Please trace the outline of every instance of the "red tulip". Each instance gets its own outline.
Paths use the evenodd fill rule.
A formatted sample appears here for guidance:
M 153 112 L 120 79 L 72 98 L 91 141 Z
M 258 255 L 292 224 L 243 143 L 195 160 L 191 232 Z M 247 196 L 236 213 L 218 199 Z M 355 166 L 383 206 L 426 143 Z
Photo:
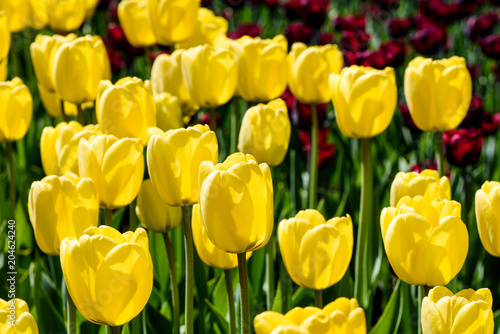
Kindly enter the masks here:
M 485 112 L 483 116 L 482 124 L 481 127 L 485 136 L 495 135 L 500 127 L 500 113 L 491 113 Z
M 330 128 L 320 128 L 318 134 L 318 168 L 322 169 L 328 166 L 332 162 L 335 150 L 335 146 L 327 141 L 329 134 Z M 311 136 L 309 132 L 302 130 L 299 134 L 299 140 L 301 143 L 304 151 L 309 157 L 311 146 Z
M 252 23 L 244 23 L 239 26 L 234 32 L 228 33 L 228 37 L 232 39 L 237 39 L 241 37 L 246 35 L 252 37 L 257 37 L 261 34 L 262 27 L 256 24 Z
M 404 18 L 396 19 L 398 18 L 393 18 L 388 21 L 388 26 L 389 34 L 394 38 L 398 38 L 407 36 L 410 31 L 413 27 L 414 26 L 414 22 L 412 18 Z
M 370 35 L 366 31 L 362 30 L 350 30 L 344 31 L 342 33 L 340 44 L 341 49 L 348 51 L 355 52 L 363 51 L 367 50 L 369 43 L 370 39 Z
M 366 19 L 364 15 L 362 14 L 356 16 L 351 14 L 350 15 L 344 16 L 338 16 L 333 20 L 333 24 L 335 29 L 343 31 L 350 30 L 364 30 L 366 25 Z
M 285 29 L 284 33 L 289 45 L 291 45 L 295 42 L 302 42 L 306 44 L 309 44 L 314 33 L 314 29 L 305 25 L 301 23 L 291 23 Z
M 479 160 L 483 144 L 484 138 L 481 130 L 470 128 L 466 128 L 458 130 L 451 130 L 443 133 L 443 138 L 446 157 L 450 164 L 459 167 L 464 167 L 476 164 Z
M 494 12 L 489 12 L 491 13 L 486 13 L 478 17 L 472 17 L 468 19 L 466 27 L 466 33 L 472 40 L 476 40 L 483 37 L 491 34 L 499 18 L 498 14 Z
M 466 116 L 460 125 L 460 127 L 473 128 L 480 128 L 483 120 L 484 110 L 482 99 L 478 95 L 474 94 L 472 97 L 470 105 Z

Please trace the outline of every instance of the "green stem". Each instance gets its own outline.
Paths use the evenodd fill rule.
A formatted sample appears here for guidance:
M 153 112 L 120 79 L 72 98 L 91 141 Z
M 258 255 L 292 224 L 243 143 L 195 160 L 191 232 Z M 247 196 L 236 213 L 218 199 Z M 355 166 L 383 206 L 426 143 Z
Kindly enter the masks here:
M 469 224 L 470 223 L 468 218 L 470 210 L 472 203 L 472 198 L 471 177 L 468 167 L 463 167 L 462 170 L 462 175 L 464 182 L 464 198 L 462 220 L 463 220 L 470 226 L 468 227 L 473 228 L 472 224 Z
M 105 222 L 104 224 L 108 226 L 112 226 L 112 210 L 110 209 L 104 209 L 105 213 Z
M 310 176 L 309 185 L 309 209 L 315 209 L 317 205 L 317 182 L 318 177 L 317 173 L 318 165 L 318 126 L 317 111 L 316 104 L 311 104 L 311 116 L 312 120 L 311 137 L 311 144 L 309 178 Z
M 224 270 L 225 277 L 226 289 L 228 300 L 229 315 L 230 321 L 230 334 L 236 334 L 236 324 L 235 309 L 234 296 L 232 278 L 231 270 Z
M 68 123 L 69 119 L 65 112 L 65 109 L 64 102 L 61 98 L 60 102 L 61 108 L 61 115 L 62 121 Z
M 15 211 L 16 192 L 15 185 L 15 173 L 13 157 L 12 150 L 13 152 L 13 143 L 7 141 L 6 146 L 8 165 L 9 187 L 9 207 L 10 219 L 14 219 Z
M 421 315 L 422 301 L 426 295 L 424 286 L 419 286 L 417 287 L 418 291 L 418 334 L 422 334 L 422 329 L 421 322 L 422 324 Z
M 274 230 L 269 241 L 266 245 L 266 270 L 267 292 L 266 299 L 268 310 L 272 309 L 275 292 L 274 285 L 275 281 L 274 268 L 274 247 L 275 243 Z
M 297 200 L 296 191 L 297 193 L 296 184 L 297 171 L 296 168 L 296 153 L 295 149 L 291 149 L 290 152 L 290 196 L 292 211 L 292 215 L 295 215 L 297 212 Z
M 239 273 L 241 310 L 241 334 L 250 334 L 250 304 L 249 299 L 248 278 L 246 258 L 246 253 L 238 253 L 238 267 Z
M 372 206 L 373 184 L 372 156 L 371 147 L 371 138 L 365 138 L 361 140 L 361 172 L 362 176 L 361 189 L 361 193 L 360 214 L 357 241 L 355 263 L 355 286 L 354 295 L 363 308 L 367 309 L 369 305 L 368 286 L 370 278 L 369 269 L 373 266 L 368 259 L 369 251 L 373 246 L 369 243 L 372 238 L 369 238 L 372 230 L 372 222 L 373 210 Z
M 120 334 L 120 327 L 118 326 L 109 326 L 110 333 L 113 334 Z
M 70 334 L 76 334 L 76 308 L 74 303 L 67 289 L 67 288 L 65 284 L 67 307 L 67 333 Z
M 134 232 L 137 226 L 136 206 L 136 199 L 134 199 L 129 206 L 129 230 Z
M 182 209 L 183 225 L 185 244 L 186 270 L 186 285 L 185 308 L 185 320 L 186 334 L 193 334 L 193 293 L 194 273 L 193 250 L 193 246 L 191 226 L 190 217 L 189 207 L 183 206 Z
M 216 132 L 217 128 L 216 115 L 215 108 L 209 108 L 210 127 L 210 130 L 214 132 Z
M 314 290 L 315 292 L 315 306 L 319 308 L 323 308 L 323 299 L 322 290 Z
M 237 108 L 238 104 L 239 103 L 235 102 L 233 107 L 231 109 L 231 125 L 230 146 L 230 154 L 235 153 L 237 150 L 237 130 L 238 116 L 238 112 Z M 237 97 L 233 97 L 234 101 L 238 101 L 237 100 Z
M 82 105 L 80 104 L 76 104 L 77 108 L 77 117 L 78 121 L 81 125 L 85 125 L 84 117 L 83 112 Z
M 278 262 L 280 262 L 280 274 L 281 292 L 282 306 L 281 313 L 285 314 L 285 313 L 289 311 L 290 308 L 289 303 L 289 296 L 291 288 L 291 282 L 290 280 L 282 259 Z
M 436 148 L 438 156 L 438 171 L 441 177 L 445 175 L 445 159 L 444 155 L 443 138 L 443 133 L 441 132 L 436 132 Z
M 165 245 L 166 247 L 169 264 L 169 269 L 171 285 L 173 316 L 173 334 L 180 334 L 179 316 L 180 312 L 179 307 L 179 295 L 177 281 L 177 277 L 176 273 L 174 255 L 172 245 L 169 237 L 168 232 L 163 233 Z

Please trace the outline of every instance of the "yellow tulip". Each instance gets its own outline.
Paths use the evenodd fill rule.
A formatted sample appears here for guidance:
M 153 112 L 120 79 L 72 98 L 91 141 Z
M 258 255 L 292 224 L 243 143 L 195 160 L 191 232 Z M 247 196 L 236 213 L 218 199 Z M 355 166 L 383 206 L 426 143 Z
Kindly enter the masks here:
M 0 142 L 15 141 L 19 140 L 24 137 L 29 128 L 32 119 L 33 109 L 33 103 L 31 94 L 28 88 L 20 78 L 16 77 L 10 81 L 0 82 Z
M 428 296 L 423 299 L 422 306 L 421 321 L 423 334 L 454 334 L 465 333 L 469 334 L 478 333 L 493 334 L 494 328 L 494 324 L 492 306 L 493 301 L 491 291 L 486 288 L 476 290 L 470 289 L 466 289 L 454 294 L 447 288 L 443 286 L 438 286 L 429 291 Z
M 94 181 L 99 195 L 100 204 L 102 208 L 111 209 L 125 206 L 131 203 L 137 195 L 141 186 L 144 174 L 144 166 L 143 147 L 139 139 L 131 139 L 129 138 L 119 139 L 112 135 L 100 135 L 90 138 L 89 140 L 81 139 L 79 144 L 78 151 L 79 173 L 81 177 L 89 177 Z
M 288 272 L 293 281 L 300 286 L 316 290 L 323 290 L 337 283 L 344 275 L 349 265 L 351 259 L 353 246 L 353 232 L 352 221 L 349 215 L 345 217 L 335 218 L 326 221 L 322 214 L 316 210 L 309 209 L 304 211 L 300 211 L 294 218 L 281 220 L 278 229 L 278 239 L 283 261 Z
M 101 0 L 86 0 L 86 5 L 85 20 L 89 20 L 94 14 L 100 1 Z
M 0 3 L 0 12 L 4 11 L 8 19 L 8 25 L 10 32 L 15 33 L 20 31 L 24 29 L 27 22 L 27 18 L 29 14 L 28 0 L 2 0 Z
M 70 42 L 63 43 L 58 49 L 54 57 L 52 71 L 52 76 L 56 92 L 59 94 L 62 100 L 78 104 L 95 100 L 98 92 L 98 87 L 101 80 L 107 80 L 111 78 L 110 65 L 106 49 L 102 40 L 99 36 L 88 36 L 78 38 Z
M 180 128 L 184 126 L 183 118 L 183 114 L 181 108 L 178 98 L 174 96 L 167 93 L 161 93 L 154 96 L 155 104 L 156 102 L 156 115 L 157 127 L 166 132 L 167 131 L 172 129 L 176 129 Z
M 218 40 L 225 37 L 228 29 L 228 22 L 225 18 L 215 15 L 211 10 L 201 7 L 198 11 L 198 23 L 195 28 L 192 35 L 186 40 L 176 43 L 175 48 L 178 49 L 186 49 L 206 44 L 214 46 L 216 45 Z
M 404 88 L 408 108 L 416 126 L 423 131 L 448 131 L 458 126 L 466 116 L 470 104 L 472 93 L 472 86 L 471 77 L 464 58 L 454 56 L 448 59 L 434 60 L 428 58 L 418 57 L 410 61 L 405 71 Z
M 194 104 L 188 91 L 183 76 L 181 63 L 184 50 L 176 50 L 171 55 L 163 54 L 159 55 L 155 60 L 152 67 L 151 77 L 151 81 L 154 94 L 158 95 L 162 93 L 167 93 L 178 98 L 183 112 L 184 116 L 191 116 L 199 107 Z
M 339 73 L 343 64 L 343 55 L 336 45 L 313 46 L 309 47 L 301 42 L 297 42 L 292 45 L 292 48 L 288 56 L 289 71 L 288 72 L 288 84 L 292 93 L 300 102 L 308 104 L 326 103 L 331 100 L 331 93 L 329 85 L 329 75 L 333 73 Z
M 96 114 L 98 122 L 105 133 L 114 135 L 118 138 L 140 138 L 144 146 L 147 144 L 147 127 L 156 127 L 156 107 L 150 83 L 147 79 L 145 82 L 138 78 L 125 77 L 119 80 L 114 85 L 109 81 L 100 81 L 96 104 Z
M 7 69 L 8 62 L 7 57 L 6 59 L 0 60 L 0 82 L 4 81 L 7 79 L 8 67 Z
M 264 312 L 256 316 L 254 320 L 254 328 L 256 334 L 313 334 L 317 333 L 328 334 L 333 334 L 332 329 L 332 323 L 328 315 L 320 309 L 316 307 L 308 307 L 304 308 L 296 307 L 284 315 L 271 311 Z
M 51 92 L 55 91 L 54 82 L 52 75 L 55 55 L 57 51 L 63 44 L 71 42 L 75 40 L 77 36 L 71 33 L 66 36 L 56 35 L 51 36 L 38 34 L 35 39 L 35 40 L 30 46 L 31 57 L 38 83 L 47 91 Z
M 263 163 L 259 165 L 253 156 L 240 153 L 231 154 L 224 162 L 214 166 L 213 161 L 203 161 L 200 166 L 199 178 L 200 192 L 200 202 L 203 220 L 210 240 L 219 248 L 230 253 L 241 253 L 253 251 L 261 248 L 267 244 L 272 233 L 274 223 L 273 208 L 273 188 L 270 169 L 267 164 Z
M 33 29 L 40 30 L 46 27 L 48 23 L 49 19 L 49 15 L 47 5 L 47 0 L 28 0 L 28 4 L 29 12 L 27 18 L 27 25 Z
M 125 35 L 128 41 L 132 46 L 141 47 L 150 46 L 156 44 L 156 38 L 148 22 L 147 11 L 148 0 L 124 0 L 119 3 L 117 10 L 119 20 Z
M 243 118 L 239 135 L 238 150 L 244 153 L 253 155 L 259 163 L 264 162 L 271 166 L 277 166 L 282 162 L 286 154 L 289 144 L 291 129 L 286 103 L 281 99 L 276 99 L 265 105 L 259 104 L 247 110 Z
M 61 100 L 58 95 L 54 92 L 49 91 L 45 89 L 42 85 L 38 84 L 40 98 L 45 109 L 48 114 L 52 117 L 62 117 Z M 74 104 L 69 102 L 63 101 L 64 105 L 64 111 L 65 115 L 72 116 L 77 116 L 78 112 L 77 106 Z
M 493 181 L 486 181 L 476 193 L 475 198 L 475 206 L 477 225 L 481 242 L 488 253 L 499 258 L 500 256 L 500 183 Z
M 152 292 L 153 278 L 153 267 L 149 247 L 147 232 L 140 227 L 134 232 L 127 232 L 123 234 L 108 226 L 88 228 L 79 239 L 73 238 L 64 239 L 61 245 L 61 264 L 64 277 L 69 294 L 80 312 L 87 320 L 100 325 L 120 326 L 128 322 L 139 314 L 145 306 Z
M 286 88 L 288 72 L 287 51 L 288 46 L 286 38 L 281 34 L 271 39 L 250 38 L 249 36 L 244 36 L 231 44 L 231 48 L 233 52 L 237 66 L 238 76 L 238 80 L 236 94 L 240 96 L 247 101 L 269 101 L 282 95 Z
M 0 299 L 0 332 L 3 334 L 16 334 L 20 333 L 25 334 L 38 334 L 39 332 L 37 324 L 34 318 L 29 311 L 29 308 L 27 304 L 24 300 L 15 298 L 7 301 Z
M 439 178 L 439 173 L 435 170 L 426 169 L 419 173 L 415 172 L 398 172 L 395 177 L 392 183 L 390 193 L 390 205 L 395 207 L 401 198 L 407 196 L 411 197 L 422 196 L 426 198 L 430 201 L 439 198 L 451 200 L 451 191 L 449 179 L 445 176 Z
M 164 202 L 170 205 L 177 206 L 188 206 L 199 202 L 198 173 L 201 162 L 207 160 L 212 162 L 216 162 L 218 158 L 218 148 L 216 135 L 208 126 L 196 125 L 185 129 L 183 128 L 164 132 L 157 128 L 152 128 L 148 130 L 150 137 L 147 148 L 147 161 L 149 174 L 154 185 Z
M 182 55 L 182 74 L 188 91 L 195 104 L 201 107 L 212 108 L 225 104 L 233 95 L 236 89 L 237 77 L 236 65 L 233 57 L 230 51 L 226 49 L 219 49 L 206 45 L 202 45 L 185 51 Z
M 53 31 L 60 32 L 66 32 L 78 29 L 84 23 L 86 12 L 86 0 L 67 0 L 63 1 L 59 0 L 47 0 L 47 10 L 49 17 L 49 26 Z
M 386 253 L 392 267 L 400 279 L 409 284 L 435 286 L 448 284 L 461 270 L 468 252 L 468 245 L 469 241 L 467 228 L 461 219 L 461 206 L 458 202 L 440 199 L 430 200 L 420 195 L 413 198 L 404 197 L 398 202 L 397 207 L 387 207 L 382 210 L 380 221 L 382 236 Z
M 353 138 L 370 138 L 378 135 L 384 131 L 389 125 L 392 119 L 397 103 L 397 88 L 395 78 L 394 69 L 388 66 L 383 70 L 377 70 L 369 67 L 357 66 L 350 66 L 342 70 L 340 74 L 331 73 L 330 78 L 330 85 L 337 123 L 341 131 L 345 136 Z
M 330 303 L 323 308 L 323 312 L 329 315 L 332 322 L 332 334 L 367 334 L 365 311 L 359 307 L 357 300 L 353 298 L 351 299 L 341 297 Z
M 63 176 L 58 177 L 54 175 L 48 176 L 41 180 L 33 183 L 30 190 L 28 203 L 29 215 L 35 234 L 35 237 L 38 245 L 43 252 L 50 255 L 59 255 L 61 241 L 67 237 L 80 237 L 87 228 L 98 226 L 99 202 L 95 186 L 92 180 L 88 178 L 80 179 L 77 175 L 68 172 Z
M 193 33 L 198 22 L 197 18 L 200 5 L 200 0 L 148 0 L 148 14 L 149 22 L 159 44 L 166 45 L 171 45 L 177 42 L 183 41 L 189 38 Z
M 159 193 L 154 187 L 150 179 L 148 179 L 143 181 L 142 185 L 137 197 L 136 213 L 143 226 L 149 230 L 160 233 L 165 233 L 177 227 L 181 223 L 182 215 L 180 207 L 167 205 L 160 197 Z
M 9 53 L 11 41 L 11 35 L 8 24 L 8 18 L 5 12 L 6 11 L 0 11 L 0 61 L 2 61 L 7 58 Z

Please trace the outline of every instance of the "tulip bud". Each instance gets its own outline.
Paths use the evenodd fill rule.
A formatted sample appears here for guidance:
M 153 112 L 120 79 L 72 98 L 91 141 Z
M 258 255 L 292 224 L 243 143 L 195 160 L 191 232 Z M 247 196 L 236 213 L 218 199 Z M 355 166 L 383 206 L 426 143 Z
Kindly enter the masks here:
M 165 233 L 175 228 L 180 224 L 182 217 L 181 207 L 167 205 L 160 197 L 159 193 L 154 187 L 151 180 L 148 179 L 143 181 L 142 185 L 137 197 L 136 213 L 143 226 L 149 230 L 160 233 Z
M 332 73 L 339 73 L 343 63 L 343 55 L 336 45 L 315 46 L 309 47 L 302 43 L 298 42 L 292 45 L 292 48 L 288 56 L 289 65 L 288 84 L 292 93 L 300 102 L 309 104 L 324 103 L 331 101 L 331 92 L 329 86 L 329 75 Z
M 49 26 L 53 31 L 60 32 L 60 31 L 65 32 L 76 30 L 83 24 L 86 13 L 86 0 L 67 0 L 63 1 L 57 0 L 47 0 L 47 10 L 49 17 Z
M 33 183 L 30 190 L 28 203 L 29 215 L 35 234 L 35 238 L 40 249 L 45 253 L 49 255 L 59 255 L 61 241 L 67 237 L 72 237 L 76 238 L 80 237 L 87 228 L 98 226 L 99 204 L 96 189 L 92 180 L 88 178 L 81 179 L 76 175 L 68 171 L 64 176 L 59 177 L 54 175 L 48 176 L 41 180 Z
M 331 333 L 333 325 L 328 315 L 320 309 L 316 307 L 308 307 L 304 308 L 296 307 L 284 315 L 271 311 L 264 312 L 256 316 L 254 320 L 254 326 L 256 334 L 298 334 L 321 333 Z
M 203 161 L 200 166 L 199 176 L 200 194 L 200 202 L 203 220 L 210 240 L 219 248 L 230 253 L 242 253 L 256 250 L 262 248 L 268 242 L 272 232 L 274 223 L 273 212 L 273 189 L 270 168 L 264 163 L 259 165 L 253 156 L 236 153 L 229 156 L 224 162 L 214 166 L 213 161 Z
M 95 100 L 98 92 L 98 87 L 101 80 L 106 80 L 111 78 L 109 58 L 105 47 L 102 40 L 99 36 L 88 36 L 78 38 L 70 42 L 63 43 L 58 49 L 54 56 L 53 66 L 51 71 L 55 89 L 60 96 L 62 100 L 78 104 Z
M 294 218 L 284 220 L 280 222 L 278 230 L 278 241 L 285 266 L 293 281 L 300 286 L 316 290 L 323 290 L 337 283 L 344 275 L 349 265 L 351 259 L 353 246 L 353 234 L 352 221 L 349 215 L 345 217 L 331 219 L 326 222 L 322 214 L 312 209 L 298 212 Z
M 388 207 L 383 209 L 380 220 L 381 229 L 384 246 L 389 261 L 397 276 L 407 284 L 434 286 L 448 284 L 460 271 L 465 261 L 468 251 L 469 240 L 467 228 L 461 219 L 461 206 L 458 202 L 440 199 L 430 201 L 426 198 L 419 196 L 413 198 L 404 197 L 398 202 L 397 207 Z
M 421 311 L 421 318 L 422 334 L 429 334 L 460 333 L 493 333 L 494 329 L 494 324 L 492 308 L 493 301 L 491 291 L 486 288 L 476 290 L 470 289 L 465 289 L 455 294 L 447 288 L 443 286 L 439 286 L 430 290 L 428 296 L 423 299 Z
M 290 138 L 291 127 L 285 102 L 281 99 L 276 99 L 265 105 L 260 104 L 247 110 L 243 118 L 239 135 L 238 150 L 244 153 L 253 155 L 259 163 L 264 162 L 271 166 L 278 166 L 283 160 L 287 151 Z
M 482 185 L 481 189 L 476 192 L 475 199 L 475 208 L 477 224 L 480 239 L 487 252 L 493 256 L 500 257 L 500 239 L 497 237 L 499 228 L 500 216 L 497 212 L 498 205 L 500 205 L 500 183 L 495 181 L 487 181 Z
M 451 130 L 443 133 L 444 151 L 446 157 L 452 166 L 464 167 L 476 164 L 479 160 L 484 140 L 481 130 L 471 128 L 471 129 L 464 128 L 459 130 Z
M 15 141 L 19 140 L 24 137 L 29 128 L 32 119 L 33 109 L 33 103 L 31 94 L 28 88 L 20 78 L 16 77 L 10 81 L 0 82 L 0 118 L 3 122 L 0 122 L 0 142 Z
M 218 157 L 218 152 L 217 139 L 215 133 L 207 126 L 196 125 L 185 129 L 183 128 L 164 132 L 157 128 L 152 128 L 148 130 L 149 140 L 147 148 L 147 161 L 149 174 L 154 185 L 164 202 L 170 205 L 177 206 L 188 206 L 197 203 L 199 199 L 198 172 L 201 162 L 207 160 L 212 162 L 216 162 Z
M 447 59 L 435 60 L 418 57 L 410 61 L 406 69 L 404 87 L 406 100 L 413 119 L 418 128 L 424 131 L 448 131 L 458 126 L 465 117 L 470 104 L 472 93 L 472 85 L 471 78 L 466 66 L 464 58 L 454 56 Z
M 153 280 L 153 267 L 149 247 L 147 232 L 141 228 L 121 234 L 116 230 L 108 226 L 88 228 L 79 239 L 73 238 L 65 238 L 61 244 L 61 266 L 68 291 L 77 308 L 86 319 L 96 324 L 114 326 L 120 326 L 128 322 L 139 314 L 145 306 L 152 292 Z
M 131 203 L 138 193 L 141 186 L 144 174 L 144 166 L 143 147 L 139 139 L 131 139 L 129 138 L 119 139 L 112 135 L 99 135 L 88 139 L 81 139 L 79 143 L 78 152 L 78 160 L 80 177 L 89 177 L 94 181 L 99 195 L 100 205 L 102 208 L 113 209 L 125 206 Z
M 233 57 L 229 50 L 225 49 L 218 49 L 207 45 L 203 45 L 185 51 L 182 55 L 182 74 L 188 91 L 195 104 L 201 107 L 212 108 L 225 104 L 233 95 L 235 91 L 237 82 L 237 71 L 235 62 Z
M 100 81 L 96 104 L 96 112 L 97 120 L 102 129 L 105 133 L 114 135 L 118 138 L 140 138 L 144 146 L 147 144 L 147 127 L 156 127 L 156 107 L 150 83 L 147 79 L 145 82 L 138 78 L 125 77 L 119 80 L 114 85 L 109 81 Z
M 156 105 L 156 115 L 157 127 L 165 132 L 172 129 L 176 129 L 180 128 L 184 126 L 182 110 L 178 98 L 167 93 L 160 93 L 162 94 L 155 95 L 154 98 Z
M 200 6 L 200 0 L 184 0 L 180 1 L 166 0 L 148 0 L 148 14 L 149 22 L 159 44 L 164 45 L 171 45 L 177 42 L 183 41 L 189 38 L 193 33 L 198 22 L 198 10 Z
M 8 19 L 6 14 L 5 11 L 0 11 L 0 62 L 4 61 L 8 56 L 10 48 L 11 40 L 11 35 L 8 24 Z
M 397 88 L 395 80 L 394 68 L 387 67 L 383 70 L 377 70 L 368 67 L 352 66 L 343 69 L 339 75 L 334 73 L 330 75 L 330 84 L 337 123 L 342 133 L 347 136 L 353 138 L 370 138 L 378 135 L 384 131 L 389 125 L 392 119 L 397 103 Z
M 52 117 L 61 117 L 62 113 L 61 102 L 65 103 L 64 104 L 64 114 L 70 116 L 77 116 L 78 112 L 77 106 L 73 103 L 62 101 L 57 94 L 53 90 L 52 92 L 45 89 L 42 85 L 38 84 L 38 88 L 41 101 L 47 113 Z
M 436 170 L 426 169 L 418 173 L 416 172 L 399 172 L 397 173 L 391 186 L 390 195 L 390 204 L 393 208 L 397 205 L 400 199 L 406 196 L 413 197 L 418 196 L 422 196 L 431 201 L 438 198 L 449 200 L 451 200 L 451 189 L 449 179 L 445 176 L 439 177 L 439 174 Z
M 34 318 L 30 312 L 27 303 L 23 300 L 18 298 L 7 301 L 0 298 L 0 332 L 3 334 L 15 334 L 19 333 L 28 334 L 38 334 L 39 332 L 37 324 Z M 14 321 L 15 326 L 10 322 Z
M 333 325 L 332 329 L 333 329 L 332 333 L 345 334 L 367 334 L 365 312 L 359 305 L 356 299 L 350 299 L 343 297 L 341 297 L 330 303 L 323 308 L 323 312 L 329 315 Z
M 198 23 L 195 28 L 192 35 L 184 41 L 176 43 L 175 48 L 178 49 L 187 49 L 201 45 L 207 44 L 213 46 L 217 45 L 219 39 L 225 39 L 228 28 L 228 21 L 224 18 L 216 15 L 210 10 L 206 8 L 198 8 Z
M 283 35 L 279 35 L 271 39 L 263 39 L 257 38 L 253 39 L 247 36 L 238 39 L 231 44 L 231 48 L 235 58 L 238 74 L 238 81 L 236 94 L 240 96 L 247 101 L 268 101 L 277 98 L 285 91 L 287 84 L 288 67 L 287 60 L 287 41 Z
M 126 0 L 120 2 L 118 6 L 118 17 L 128 42 L 135 47 L 141 47 L 150 46 L 156 44 L 156 38 L 149 24 L 147 14 L 147 8 L 148 0 Z
M 27 18 L 29 14 L 28 0 L 2 0 L 0 3 L 0 12 L 4 11 L 9 21 L 7 21 L 10 32 L 14 33 L 19 32 L 25 28 L 26 24 Z

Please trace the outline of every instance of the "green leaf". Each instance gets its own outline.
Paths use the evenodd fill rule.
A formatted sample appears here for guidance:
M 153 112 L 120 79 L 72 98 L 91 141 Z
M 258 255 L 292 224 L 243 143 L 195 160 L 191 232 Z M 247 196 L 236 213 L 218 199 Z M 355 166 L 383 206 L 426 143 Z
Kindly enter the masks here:
M 220 328 L 223 333 L 228 333 L 229 331 L 229 324 L 225 317 L 221 314 L 217 308 L 207 299 L 205 299 L 205 303 L 208 305 L 209 309 L 214 316 L 215 319 L 217 324 Z
M 377 323 L 374 327 L 370 332 L 370 334 L 381 334 L 398 333 L 399 326 L 400 324 L 403 311 L 403 295 L 400 291 L 401 281 L 398 281 L 389 301 L 381 317 Z

